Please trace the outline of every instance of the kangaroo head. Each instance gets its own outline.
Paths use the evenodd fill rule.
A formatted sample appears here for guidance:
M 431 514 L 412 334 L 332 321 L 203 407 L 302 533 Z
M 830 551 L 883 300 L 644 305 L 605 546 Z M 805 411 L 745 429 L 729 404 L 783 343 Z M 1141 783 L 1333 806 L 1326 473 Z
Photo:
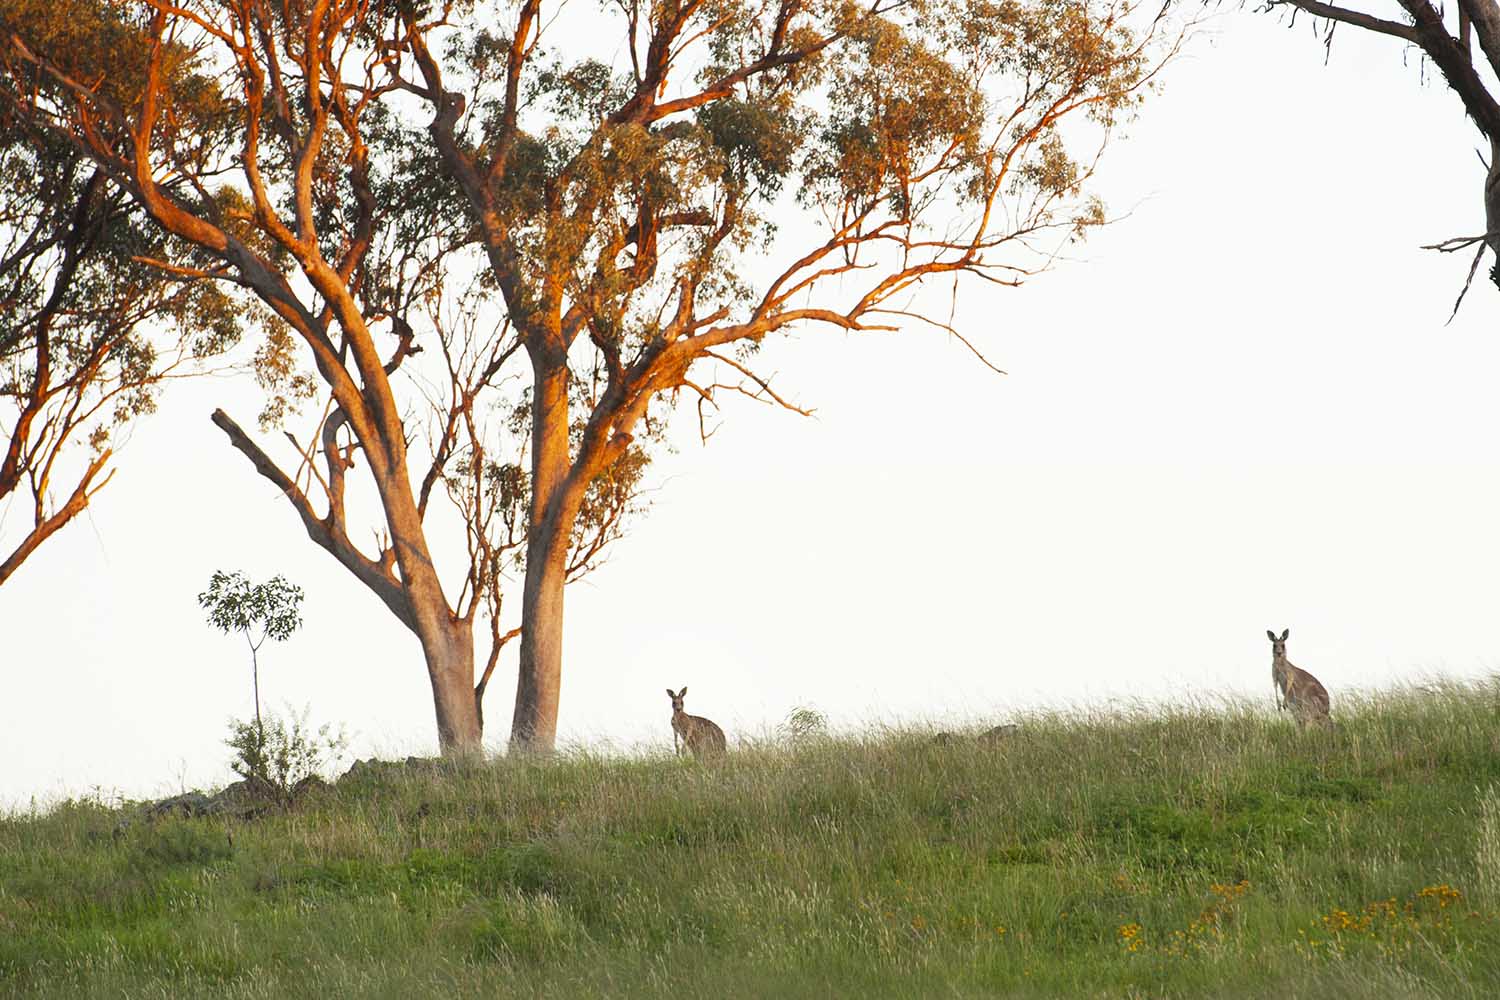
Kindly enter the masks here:
M 1285 644 L 1289 634 L 1289 629 L 1284 629 L 1279 638 L 1273 631 L 1267 630 L 1267 636 L 1271 640 L 1273 647 L 1273 657 L 1285 657 Z
M 674 712 L 683 711 L 684 705 L 683 700 L 688 688 L 685 685 L 680 692 L 673 692 L 670 688 L 666 689 L 668 695 L 671 700 Z

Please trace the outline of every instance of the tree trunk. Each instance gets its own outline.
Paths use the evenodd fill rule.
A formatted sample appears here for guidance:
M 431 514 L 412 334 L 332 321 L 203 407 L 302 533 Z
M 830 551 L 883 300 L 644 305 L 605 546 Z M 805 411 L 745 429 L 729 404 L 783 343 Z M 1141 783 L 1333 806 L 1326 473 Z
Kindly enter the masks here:
M 445 627 L 418 630 L 432 688 L 441 752 L 445 757 L 480 752 L 482 745 L 482 731 L 474 695 L 473 637 L 471 628 L 456 620 Z M 446 617 L 448 611 L 445 605 L 441 610 Z
M 408 478 L 403 429 L 389 394 L 389 383 L 381 383 L 383 403 L 378 409 L 388 416 L 382 422 L 379 442 L 362 441 L 384 510 L 404 603 L 409 613 L 408 623 L 421 643 L 431 683 L 441 753 L 448 757 L 482 752 L 482 729 L 474 696 L 473 622 L 454 617 L 427 545 L 426 530 Z
M 566 363 L 543 365 L 534 360 L 532 490 L 525 579 L 522 598 L 522 629 L 516 698 L 510 742 L 512 751 L 546 753 L 554 749 L 560 692 L 566 559 L 576 504 L 565 494 L 570 462 Z
M 215 410 L 212 419 L 264 477 L 291 501 L 312 540 L 331 554 L 373 592 L 420 641 L 432 686 L 441 752 L 445 755 L 476 753 L 482 749 L 482 727 L 476 705 L 472 623 L 454 618 L 427 548 L 422 520 L 407 481 L 405 451 L 397 447 L 395 457 L 381 456 L 382 440 L 365 441 L 366 455 L 373 455 L 368 466 L 381 500 L 400 576 L 393 573 L 385 562 L 368 559 L 351 544 L 343 529 L 341 502 L 332 499 L 335 516 L 319 517 L 300 489 L 223 410 Z M 399 423 L 387 436 L 401 446 Z
M 1494 137 L 1491 142 L 1491 152 L 1490 165 L 1484 188 L 1485 215 L 1486 221 L 1486 242 L 1494 254 L 1497 261 L 1490 271 L 1491 281 L 1500 288 L 1500 137 Z
M 523 625 L 519 658 L 518 683 L 510 744 L 513 751 L 547 753 L 554 749 L 559 707 L 562 655 L 566 542 L 567 531 L 553 541 L 534 537 L 528 540 L 528 558 L 522 605 Z

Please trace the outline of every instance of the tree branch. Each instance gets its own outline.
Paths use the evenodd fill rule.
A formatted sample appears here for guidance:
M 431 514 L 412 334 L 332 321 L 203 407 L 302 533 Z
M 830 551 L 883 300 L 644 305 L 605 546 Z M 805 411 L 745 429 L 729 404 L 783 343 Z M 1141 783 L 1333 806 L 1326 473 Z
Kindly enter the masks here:
M 4 583 L 40 544 L 84 510 L 94 495 L 106 485 L 113 475 L 113 470 L 96 486 L 91 486 L 94 479 L 106 465 L 111 455 L 110 450 L 106 449 L 94 458 L 66 503 L 50 517 L 40 521 L 11 554 L 0 565 L 0 586 Z
M 305 494 L 223 410 L 219 409 L 212 414 L 212 422 L 226 433 L 232 445 L 249 459 L 261 476 L 274 484 L 296 511 L 310 539 L 327 551 L 379 597 L 404 625 L 416 632 L 416 622 L 400 582 L 391 574 L 389 567 L 370 559 L 359 552 L 341 528 L 317 516 Z
M 1313 0 L 1268 0 L 1267 7 L 1294 6 L 1314 15 L 1405 40 L 1417 44 L 1417 31 L 1410 25 L 1380 18 L 1358 11 Z

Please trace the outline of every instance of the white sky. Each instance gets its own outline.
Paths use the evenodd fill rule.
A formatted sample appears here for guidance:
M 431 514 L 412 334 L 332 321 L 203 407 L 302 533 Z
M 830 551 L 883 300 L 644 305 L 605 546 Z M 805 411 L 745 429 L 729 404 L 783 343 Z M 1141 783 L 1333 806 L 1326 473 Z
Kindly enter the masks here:
M 991 722 L 1035 706 L 1097 705 L 1119 697 L 1271 696 L 1266 628 L 1291 628 L 1290 657 L 1340 694 L 1435 676 L 1483 677 L 1500 661 L 1500 464 L 1496 460 L 1500 297 L 1482 271 L 1458 319 L 1444 326 L 1469 261 L 1418 247 L 1481 229 L 1479 138 L 1446 88 L 1420 80 L 1394 40 L 1341 31 L 1329 66 L 1309 31 L 1238 11 L 1218 18 L 1166 75 L 1166 90 L 1106 157 L 1097 190 L 1131 217 L 1092 238 L 1081 257 L 1017 291 L 969 285 L 959 300 L 959 326 L 1010 374 L 997 377 L 942 334 L 806 335 L 769 352 L 778 387 L 819 412 L 810 420 L 748 404 L 736 407 L 706 449 L 683 427 L 683 449 L 659 464 L 657 504 L 596 575 L 569 590 L 561 737 L 570 743 L 670 746 L 666 685 L 691 687 L 686 705 L 738 734 L 759 734 L 805 703 L 846 727 L 876 721 Z M 226 718 L 252 711 L 244 644 L 209 629 L 193 599 L 216 568 L 286 575 L 307 589 L 304 630 L 263 650 L 262 691 L 269 705 L 311 705 L 313 720 L 347 723 L 356 756 L 435 752 L 430 690 L 416 640 L 302 532 L 294 514 L 206 419 L 218 404 L 252 427 L 257 397 L 231 382 L 179 385 L 133 437 L 94 512 L 49 541 L 0 593 L 0 807 L 98 788 L 138 796 L 227 781 Z M 487 743 L 504 747 L 514 686 L 514 649 L 489 689 Z

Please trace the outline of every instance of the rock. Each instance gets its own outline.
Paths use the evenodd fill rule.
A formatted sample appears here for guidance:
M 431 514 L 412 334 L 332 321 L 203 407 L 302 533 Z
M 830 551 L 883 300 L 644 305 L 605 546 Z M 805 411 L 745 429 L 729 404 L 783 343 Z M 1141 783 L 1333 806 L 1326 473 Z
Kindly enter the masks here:
M 998 743 L 1016 734 L 1019 728 L 1016 724 L 1002 724 L 994 727 L 980 734 L 978 738 L 979 742 L 985 744 L 993 744 Z
M 332 787 L 320 775 L 309 775 L 296 783 L 292 789 L 292 796 L 294 800 L 300 800 L 304 797 L 312 794 L 316 794 L 326 791 Z
M 374 758 L 363 760 L 356 760 L 345 773 L 335 780 L 335 784 L 341 784 L 347 780 L 358 782 L 364 780 L 381 781 L 398 776 L 407 775 L 430 774 L 443 768 L 446 762 L 441 758 L 430 758 L 410 756 L 403 761 L 385 761 Z
M 253 777 L 234 782 L 217 793 L 216 798 L 229 802 L 240 803 L 262 803 L 275 801 L 280 798 L 277 789 L 264 779 Z
M 194 791 L 185 793 L 155 802 L 147 806 L 144 811 L 145 818 L 155 819 L 167 816 L 192 817 L 207 815 L 211 813 L 216 800 L 202 793 Z
M 234 782 L 212 795 L 197 791 L 187 792 L 148 804 L 141 810 L 141 818 L 153 822 L 164 817 L 189 818 L 215 816 L 244 820 L 256 819 L 275 809 L 288 807 L 306 796 L 331 787 L 319 776 L 309 776 L 292 788 L 290 796 L 283 795 L 275 786 L 260 778 L 247 778 Z M 118 823 L 114 834 L 117 840 L 130 827 L 130 821 L 127 817 Z
M 380 772 L 384 762 L 374 758 L 366 760 L 356 759 L 346 772 L 336 779 L 336 783 L 342 783 L 347 780 L 357 781 L 364 777 L 373 777 Z

